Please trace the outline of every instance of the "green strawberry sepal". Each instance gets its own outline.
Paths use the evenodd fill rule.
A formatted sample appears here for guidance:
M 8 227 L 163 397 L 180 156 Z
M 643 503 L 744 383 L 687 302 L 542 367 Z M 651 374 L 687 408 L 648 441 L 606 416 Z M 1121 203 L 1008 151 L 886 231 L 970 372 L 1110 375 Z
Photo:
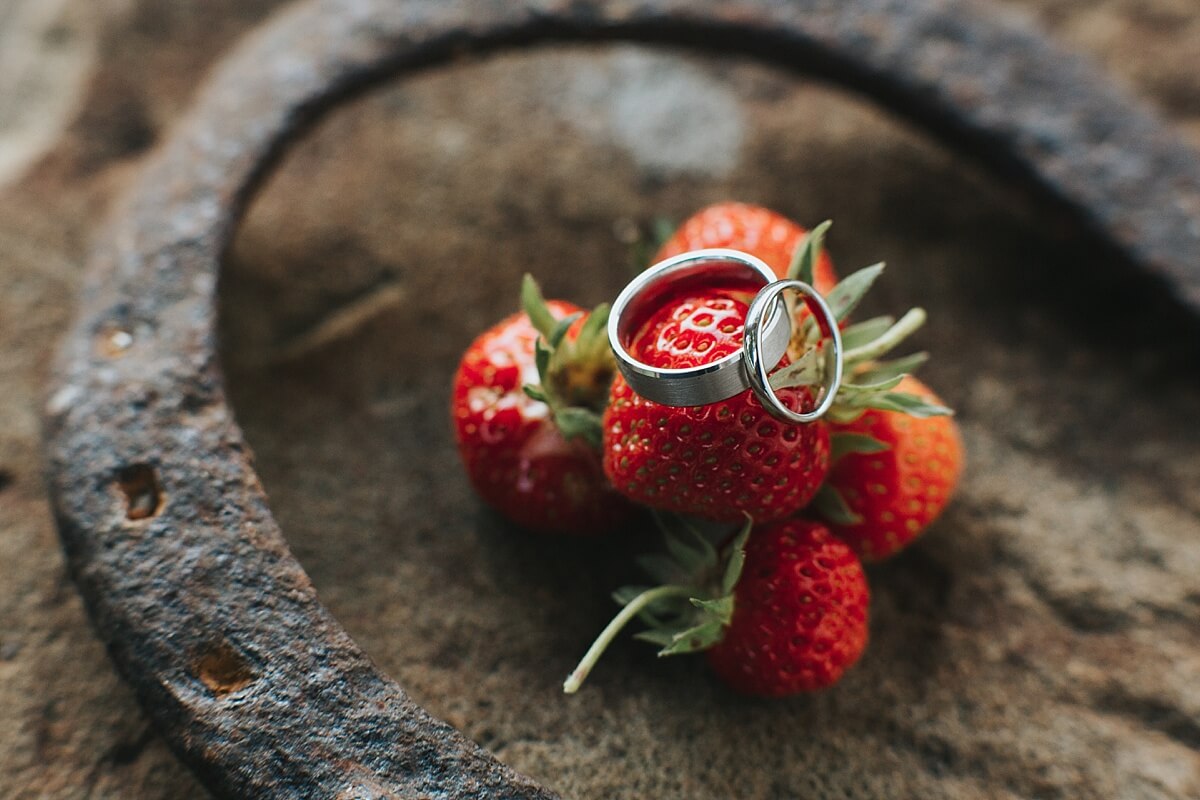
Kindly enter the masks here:
M 607 338 L 608 304 L 598 305 L 587 317 L 576 336 L 569 338 L 568 333 L 581 316 L 582 311 L 558 320 L 552 313 L 536 281 L 526 273 L 521 287 L 521 304 L 532 325 L 540 335 L 535 347 L 535 361 L 540 383 L 522 386 L 526 395 L 547 405 L 556 424 L 566 439 L 582 438 L 598 450 L 602 438 L 601 417 L 616 366 Z
M 577 692 L 609 644 L 624 627 L 635 619 L 640 619 L 648 628 L 635 634 L 634 638 L 659 646 L 659 657 L 702 651 L 720 642 L 733 616 L 735 605 L 734 591 L 744 566 L 745 545 L 753 524 L 748 520 L 725 548 L 719 551 L 702 532 L 681 518 L 655 514 L 663 531 L 668 553 L 643 556 L 638 564 L 663 585 L 653 587 L 627 586 L 614 592 L 613 598 L 622 608 L 597 638 L 563 685 L 564 693 Z M 670 530 L 671 522 L 683 528 L 683 536 Z
M 900 382 L 928 359 L 928 353 L 920 352 L 888 361 L 880 360 L 922 326 L 927 319 L 924 309 L 913 308 L 898 320 L 883 316 L 846 326 L 842 331 L 844 380 L 828 416 L 832 422 L 851 422 L 869 409 L 896 411 L 916 417 L 924 417 L 953 414 L 951 409 L 928 402 L 913 394 L 895 391 Z M 772 389 L 820 385 L 824 378 L 825 345 L 814 316 L 792 310 L 796 325 L 790 352 L 793 360 L 770 377 Z M 837 320 L 844 323 L 885 269 L 885 264 L 879 263 L 854 272 L 838 283 L 825 298 Z M 788 275 L 811 285 L 815 265 L 820 256 L 825 234 L 831 224 L 827 221 L 815 227 L 798 245 Z

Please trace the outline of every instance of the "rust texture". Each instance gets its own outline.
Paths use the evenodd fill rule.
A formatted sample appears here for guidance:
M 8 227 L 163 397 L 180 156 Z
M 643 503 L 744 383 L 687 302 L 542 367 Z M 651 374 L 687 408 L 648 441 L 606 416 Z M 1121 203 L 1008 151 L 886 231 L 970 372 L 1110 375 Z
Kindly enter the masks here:
M 272 517 L 245 441 L 227 405 L 216 358 L 214 292 L 221 256 L 247 198 L 289 138 L 337 100 L 375 81 L 470 53 L 556 40 L 624 38 L 744 53 L 784 68 L 814 72 L 861 91 L 1039 190 L 1047 200 L 1165 285 L 1192 311 L 1200 309 L 1200 167 L 1196 157 L 1149 113 L 1131 104 L 1086 67 L 1017 24 L 992 20 L 971 3 L 930 0 L 748 0 L 729 2 L 470 2 L 459 0 L 415 6 L 384 0 L 331 0 L 296 5 L 245 41 L 213 75 L 192 111 L 146 167 L 92 253 L 80 316 L 65 342 L 45 410 L 50 490 L 70 568 L 110 654 L 167 741 L 217 795 L 229 797 L 450 798 L 555 796 L 514 772 L 421 709 L 371 663 L 321 604 Z

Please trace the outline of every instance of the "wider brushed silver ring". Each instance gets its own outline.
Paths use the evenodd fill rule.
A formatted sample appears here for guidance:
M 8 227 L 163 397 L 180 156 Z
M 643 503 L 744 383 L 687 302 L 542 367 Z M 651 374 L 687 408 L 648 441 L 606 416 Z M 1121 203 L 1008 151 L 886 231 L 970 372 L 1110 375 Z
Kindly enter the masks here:
M 745 362 L 745 347 L 710 363 L 690 368 L 657 368 L 635 359 L 627 349 L 638 329 L 659 306 L 666 295 L 694 283 L 699 286 L 717 281 L 745 281 L 758 290 L 778 279 L 771 268 L 755 256 L 733 249 L 704 249 L 673 256 L 652 266 L 629 283 L 614 302 L 608 323 L 608 336 L 620 370 L 630 387 L 640 396 L 663 405 L 679 407 L 697 406 L 720 402 L 752 387 L 751 366 Z M 769 314 L 763 313 L 757 356 L 770 368 L 779 362 L 786 352 L 791 335 L 791 322 L 784 303 L 778 299 Z

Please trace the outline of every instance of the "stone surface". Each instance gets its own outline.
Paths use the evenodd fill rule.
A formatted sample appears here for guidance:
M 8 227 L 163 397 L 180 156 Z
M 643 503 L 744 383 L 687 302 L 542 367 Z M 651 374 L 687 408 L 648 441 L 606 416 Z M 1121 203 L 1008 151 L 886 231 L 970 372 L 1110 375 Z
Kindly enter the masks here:
M 87 6 L 67 0 L 0 0 L 0 186 L 19 177 L 24 170 L 53 144 L 75 109 L 86 78 L 91 70 L 96 48 L 94 18 Z
M 562 48 L 459 65 L 386 87 L 339 111 L 289 155 L 255 202 L 230 254 L 222 288 L 224 362 L 235 404 L 283 529 L 332 611 L 374 658 L 421 702 L 512 765 L 573 797 L 1179 797 L 1200 793 L 1200 494 L 1200 432 L 1186 422 L 1200 403 L 1194 328 L 1123 282 L 1126 274 L 1039 222 L 1038 209 L 902 126 L 845 95 L 737 61 L 667 55 L 661 78 L 629 78 L 628 65 L 664 59 L 633 47 Z M 644 546 L 632 535 L 615 544 L 542 542 L 510 530 L 471 500 L 451 450 L 444 398 L 455 355 L 475 331 L 509 311 L 519 272 L 531 268 L 552 292 L 595 303 L 622 284 L 627 251 L 612 229 L 729 196 L 771 204 L 805 221 L 834 217 L 833 254 L 843 269 L 884 257 L 892 264 L 877 306 L 922 302 L 933 318 L 920 343 L 936 350 L 927 380 L 960 409 L 971 459 L 960 500 L 915 551 L 874 571 L 873 641 L 863 662 L 835 691 L 782 704 L 747 702 L 726 694 L 696 661 L 658 662 L 637 642 L 618 646 L 579 697 L 561 699 L 556 685 L 610 611 L 605 592 L 632 575 L 626 555 Z M 78 121 L 33 174 L 0 196 L 0 414 L 0 706 L 15 717 L 0 739 L 0 795 L 23 797 L 204 796 L 150 732 L 92 636 L 62 565 L 37 474 L 35 402 L 43 364 L 70 312 L 80 258 L 93 221 L 150 140 L 183 108 L 199 67 L 266 7 L 234 3 L 202 15 L 179 3 L 107 7 L 102 62 Z M 1200 20 L 1161 0 L 1149 4 L 1024 2 L 1066 38 L 1101 51 L 1123 78 L 1186 126 L 1200 122 L 1195 76 L 1169 55 L 1200 44 Z M 728 99 L 738 143 L 735 160 L 706 169 L 660 156 L 652 130 L 629 125 L 627 114 L 684 79 Z M 116 98 L 136 97 L 137 113 L 113 113 Z

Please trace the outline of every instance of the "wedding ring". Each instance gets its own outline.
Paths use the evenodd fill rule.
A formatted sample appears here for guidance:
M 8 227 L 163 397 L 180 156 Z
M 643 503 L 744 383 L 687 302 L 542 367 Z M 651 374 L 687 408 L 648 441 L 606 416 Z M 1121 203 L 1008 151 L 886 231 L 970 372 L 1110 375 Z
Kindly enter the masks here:
M 798 280 L 780 280 L 772 283 L 762 289 L 751 304 L 746 317 L 743 341 L 744 361 L 748 366 L 751 385 L 756 395 L 767 411 L 780 420 L 800 424 L 813 422 L 825 414 L 832 406 L 842 381 L 843 367 L 841 335 L 836 317 L 821 295 L 811 286 Z M 828 341 L 828 349 L 824 358 L 824 384 L 818 397 L 817 405 L 811 412 L 795 412 L 782 403 L 769 383 L 769 373 L 779 361 L 771 347 L 770 319 L 763 323 L 769 310 L 773 315 L 783 292 L 790 289 L 795 290 L 807 298 L 809 309 L 818 315 L 820 326 Z
M 684 253 L 655 264 L 628 284 L 613 304 L 608 324 L 608 336 L 622 375 L 633 390 L 644 398 L 663 405 L 679 407 L 707 405 L 727 399 L 755 385 L 753 376 L 762 368 L 768 371 L 780 361 L 786 352 L 791 336 L 791 322 L 784 303 L 776 292 L 773 300 L 759 305 L 754 348 L 744 347 L 710 363 L 688 368 L 661 368 L 651 366 L 635 358 L 629 351 L 633 338 L 644 323 L 659 308 L 666 297 L 692 285 L 698 289 L 706 286 L 743 282 L 758 291 L 776 281 L 776 275 L 763 261 L 749 254 L 729 249 L 707 249 Z M 746 363 L 747 352 L 757 359 L 757 367 Z

